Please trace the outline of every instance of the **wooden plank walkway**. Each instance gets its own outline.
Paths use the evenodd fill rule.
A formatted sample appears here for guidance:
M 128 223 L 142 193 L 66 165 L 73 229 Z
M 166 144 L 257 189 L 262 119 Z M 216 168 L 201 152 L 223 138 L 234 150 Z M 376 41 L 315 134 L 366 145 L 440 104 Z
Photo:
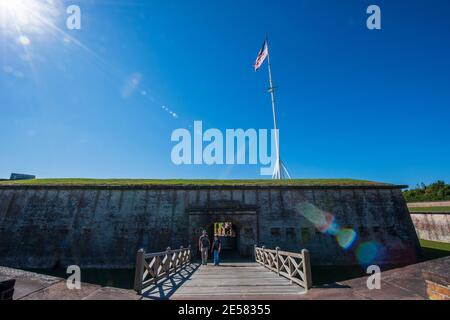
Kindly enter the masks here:
M 205 266 L 201 266 L 171 295 L 170 299 L 178 300 L 191 299 L 201 300 L 254 299 L 295 299 L 306 292 L 303 288 L 295 284 L 290 284 L 290 281 L 283 277 L 279 276 L 256 263 L 224 263 L 219 266 L 215 266 L 211 264 Z

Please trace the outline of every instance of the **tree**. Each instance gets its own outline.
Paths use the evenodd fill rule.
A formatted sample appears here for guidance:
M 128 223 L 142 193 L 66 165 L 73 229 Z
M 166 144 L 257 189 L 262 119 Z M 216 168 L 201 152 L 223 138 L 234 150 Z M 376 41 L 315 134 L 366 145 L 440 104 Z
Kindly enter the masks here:
M 417 186 L 413 189 L 407 190 L 403 192 L 406 202 L 438 201 L 445 201 L 450 200 L 450 185 L 441 180 L 439 180 L 427 186 L 423 183 Z

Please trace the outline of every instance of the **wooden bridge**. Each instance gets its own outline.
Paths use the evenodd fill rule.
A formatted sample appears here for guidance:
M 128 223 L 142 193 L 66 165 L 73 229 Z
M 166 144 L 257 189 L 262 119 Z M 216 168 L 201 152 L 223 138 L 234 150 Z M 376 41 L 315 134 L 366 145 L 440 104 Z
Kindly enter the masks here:
M 135 290 L 145 299 L 191 299 L 205 300 L 212 299 L 216 300 L 223 299 L 294 299 L 300 295 L 305 294 L 312 285 L 309 253 L 306 249 L 299 253 L 282 251 L 278 248 L 273 250 L 255 246 L 254 252 L 255 262 L 248 262 L 222 263 L 219 267 L 211 264 L 204 266 L 192 262 L 192 253 L 190 247 L 173 250 L 169 248 L 163 252 L 146 254 L 143 250 L 138 251 L 135 280 Z

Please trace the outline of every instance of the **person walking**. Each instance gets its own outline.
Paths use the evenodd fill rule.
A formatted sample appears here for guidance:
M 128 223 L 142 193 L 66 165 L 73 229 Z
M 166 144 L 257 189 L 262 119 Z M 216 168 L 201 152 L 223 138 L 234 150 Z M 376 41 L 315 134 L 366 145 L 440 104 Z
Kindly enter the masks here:
M 210 241 L 208 236 L 206 230 L 204 230 L 203 229 L 202 234 L 199 239 L 199 246 L 201 254 L 202 263 L 203 265 L 207 265 L 208 257 L 208 253 L 210 245 Z
M 221 242 L 218 236 L 219 235 L 215 235 L 213 243 L 212 242 L 211 253 L 213 254 L 214 260 L 214 265 L 217 266 L 219 265 L 220 261 Z

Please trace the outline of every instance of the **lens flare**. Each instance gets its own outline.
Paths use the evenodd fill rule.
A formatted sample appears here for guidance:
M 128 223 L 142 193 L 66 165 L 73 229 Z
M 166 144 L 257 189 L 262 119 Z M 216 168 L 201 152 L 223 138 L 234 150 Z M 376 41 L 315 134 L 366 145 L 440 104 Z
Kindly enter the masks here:
M 304 202 L 297 205 L 298 212 L 311 223 L 321 232 L 335 237 L 337 243 L 344 251 L 352 249 L 352 251 L 358 240 L 358 234 L 352 227 L 341 227 L 335 220 L 335 216 L 331 213 L 322 210 L 312 204 L 307 202 Z M 385 247 L 374 241 L 366 241 L 358 244 L 354 252 L 358 263 L 363 266 L 367 266 L 375 261 L 379 261 L 384 259 L 387 252 Z
M 27 36 L 22 35 L 18 38 L 18 42 L 24 46 L 26 46 L 30 45 L 31 41 Z
M 338 231 L 338 227 L 332 214 L 324 211 L 309 203 L 304 203 L 298 204 L 298 210 L 302 216 L 303 216 L 308 220 L 314 225 L 316 229 L 323 233 L 328 233 L 334 235 L 336 235 Z
M 350 249 L 355 243 L 357 239 L 357 235 L 355 231 L 353 229 L 349 228 L 343 228 L 338 231 L 338 232 L 336 236 L 336 239 L 340 247 L 341 247 L 346 250 Z
M 369 265 L 374 261 L 379 258 L 380 258 L 381 248 L 381 247 L 378 243 L 374 242 L 363 242 L 357 247 L 356 251 L 356 255 L 358 262 L 362 265 Z

